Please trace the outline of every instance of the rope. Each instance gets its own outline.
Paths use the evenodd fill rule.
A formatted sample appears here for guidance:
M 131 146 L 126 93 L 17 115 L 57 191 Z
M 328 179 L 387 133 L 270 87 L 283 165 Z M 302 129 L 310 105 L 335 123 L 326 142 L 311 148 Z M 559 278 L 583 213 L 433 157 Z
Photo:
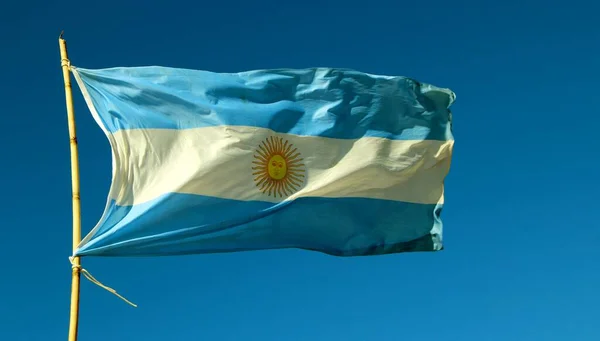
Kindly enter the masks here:
M 82 265 L 76 264 L 74 263 L 74 259 L 73 257 L 69 257 L 70 262 L 72 266 L 72 269 L 76 269 L 78 271 L 82 274 L 91 282 L 95 284 L 113 294 L 121 299 L 130 305 L 134 307 L 137 307 L 137 305 L 131 302 L 119 294 L 113 289 L 103 284 L 95 278 L 85 269 L 80 266 Z
M 71 63 L 69 59 L 61 59 L 61 68 L 62 66 L 66 66 L 70 69 L 72 68 Z

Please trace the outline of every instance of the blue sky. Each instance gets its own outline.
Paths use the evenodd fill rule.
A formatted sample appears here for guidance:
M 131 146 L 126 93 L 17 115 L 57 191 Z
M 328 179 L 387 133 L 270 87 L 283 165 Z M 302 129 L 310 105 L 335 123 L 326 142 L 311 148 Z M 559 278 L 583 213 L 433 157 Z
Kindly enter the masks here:
M 0 258 L 4 272 L 0 282 L 0 340 L 66 340 L 68 326 L 70 281 L 71 211 L 68 134 L 57 38 L 64 28 L 73 65 L 89 68 L 120 66 L 159 65 L 230 72 L 261 68 L 327 66 L 352 68 L 371 73 L 403 75 L 456 91 L 457 100 L 453 108 L 456 143 L 443 214 L 445 251 L 435 252 L 356 258 L 338 258 L 308 251 L 286 250 L 160 258 L 83 259 L 85 268 L 140 306 L 134 309 L 86 280 L 82 280 L 80 340 L 312 340 L 600 340 L 599 250 L 600 228 L 596 220 L 600 155 L 596 129 L 600 123 L 596 81 L 600 77 L 597 16 L 600 6 L 592 1 L 461 1 L 307 1 L 296 3 L 281 1 L 103 1 L 17 1 L 0 4 L 1 64 L 4 68 L 2 88 L 2 167 L 4 198 L 1 221 Z M 81 170 L 84 235 L 101 216 L 110 180 L 110 155 L 107 141 L 89 114 L 79 90 L 75 88 Z

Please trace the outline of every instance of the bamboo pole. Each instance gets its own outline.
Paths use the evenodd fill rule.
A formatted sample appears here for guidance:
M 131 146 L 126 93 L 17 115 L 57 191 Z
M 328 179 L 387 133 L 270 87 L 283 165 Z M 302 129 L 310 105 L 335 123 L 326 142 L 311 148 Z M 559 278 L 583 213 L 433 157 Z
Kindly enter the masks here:
M 59 41 L 61 60 L 61 65 L 64 79 L 68 125 L 70 140 L 71 166 L 72 188 L 73 237 L 72 246 L 74 252 L 81 240 L 81 221 L 80 198 L 80 190 L 78 154 L 76 131 L 72 90 L 70 78 L 70 63 L 68 57 L 66 42 L 63 38 L 63 33 L 60 34 Z M 73 257 L 72 263 L 71 305 L 70 310 L 69 341 L 76 341 L 78 332 L 79 303 L 80 285 L 80 275 L 81 269 L 79 257 Z

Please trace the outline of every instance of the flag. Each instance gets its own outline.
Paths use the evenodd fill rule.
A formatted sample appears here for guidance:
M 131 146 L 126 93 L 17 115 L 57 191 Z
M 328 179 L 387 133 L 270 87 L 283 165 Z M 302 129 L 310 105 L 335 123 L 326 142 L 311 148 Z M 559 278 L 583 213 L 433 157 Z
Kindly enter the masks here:
M 317 251 L 336 256 L 360 256 L 419 251 L 435 251 L 443 249 L 441 213 L 444 201 L 444 181 L 449 171 L 454 139 L 452 134 L 450 105 L 455 101 L 454 92 L 405 77 L 375 75 L 347 69 L 325 68 L 260 70 L 236 73 L 223 73 L 162 67 L 125 67 L 102 69 L 86 69 L 72 66 L 72 71 L 92 115 L 106 135 L 112 151 L 112 180 L 104 213 L 74 252 L 74 256 L 156 256 L 292 248 Z

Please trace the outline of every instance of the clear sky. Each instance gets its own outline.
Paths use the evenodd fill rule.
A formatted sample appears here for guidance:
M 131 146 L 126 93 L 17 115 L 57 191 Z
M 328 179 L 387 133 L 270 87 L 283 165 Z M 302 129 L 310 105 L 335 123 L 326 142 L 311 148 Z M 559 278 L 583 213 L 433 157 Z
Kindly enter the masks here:
M 445 251 L 421 253 L 343 259 L 308 251 L 286 250 L 159 258 L 85 258 L 82 263 L 92 274 L 139 305 L 136 309 L 82 278 L 80 341 L 154 340 L 304 340 L 389 341 L 408 340 L 600 340 L 600 286 L 598 205 L 600 154 L 596 128 L 600 125 L 597 81 L 600 77 L 600 26 L 597 18 L 600 7 L 595 1 L 396 1 L 179 1 L 4 1 L 0 6 L 0 64 L 4 68 L 1 86 L 1 173 L 3 192 L 0 247 L 0 340 L 66 340 L 70 299 L 71 194 L 68 133 L 57 37 L 64 28 L 73 65 L 87 68 L 157 65 L 230 72 L 264 68 L 325 66 L 351 68 L 370 73 L 407 76 L 455 91 L 458 99 L 453 107 L 455 147 L 443 214 Z M 94 225 L 104 209 L 111 171 L 109 145 L 74 87 L 80 149 L 83 225 L 84 235 Z

